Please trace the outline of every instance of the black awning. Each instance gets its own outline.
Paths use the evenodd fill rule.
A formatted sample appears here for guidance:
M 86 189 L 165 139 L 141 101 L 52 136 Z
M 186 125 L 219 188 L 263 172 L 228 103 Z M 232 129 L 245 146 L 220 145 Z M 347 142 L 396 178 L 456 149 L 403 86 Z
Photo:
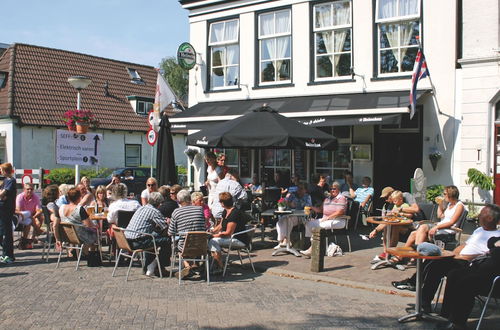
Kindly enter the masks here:
M 352 116 L 335 116 L 331 117 L 321 116 L 317 117 L 297 118 L 298 121 L 306 125 L 316 127 L 339 126 L 348 126 L 371 125 L 389 125 L 400 124 L 401 120 L 401 114 L 391 114 L 387 115 L 374 115 Z

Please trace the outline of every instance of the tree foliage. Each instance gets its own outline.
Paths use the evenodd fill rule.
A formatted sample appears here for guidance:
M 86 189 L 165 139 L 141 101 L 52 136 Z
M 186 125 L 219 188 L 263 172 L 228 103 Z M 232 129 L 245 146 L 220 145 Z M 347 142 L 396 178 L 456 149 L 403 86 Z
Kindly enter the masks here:
M 163 70 L 163 76 L 164 76 L 175 93 L 184 103 L 187 103 L 188 91 L 188 72 L 179 66 L 175 57 L 167 57 L 161 60 L 160 69 Z

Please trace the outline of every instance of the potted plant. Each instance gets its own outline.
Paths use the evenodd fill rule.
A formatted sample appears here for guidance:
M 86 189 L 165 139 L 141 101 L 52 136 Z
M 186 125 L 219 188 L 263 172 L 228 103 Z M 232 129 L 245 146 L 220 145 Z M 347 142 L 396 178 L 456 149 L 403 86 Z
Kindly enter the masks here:
M 433 168 L 434 172 L 436 170 L 438 161 L 442 158 L 442 154 L 439 150 L 435 149 L 429 155 L 429 159 Z
M 63 117 L 63 120 L 70 131 L 75 131 L 81 134 L 87 133 L 89 126 L 95 129 L 98 125 L 98 121 L 90 110 L 80 110 L 70 110 L 66 111 Z
M 427 187 L 426 194 L 426 199 L 431 202 L 435 204 L 440 204 L 440 201 L 441 203 L 443 197 L 444 187 L 443 185 L 438 184 L 436 185 L 432 185 Z
M 466 184 L 471 185 L 472 189 L 472 202 L 469 209 L 470 217 L 471 219 L 475 214 L 477 217 L 477 214 L 474 202 L 474 195 L 476 187 L 480 189 L 488 191 L 495 189 L 495 185 L 493 181 L 493 177 L 491 177 L 475 168 L 469 168 L 467 172 L 468 177 L 465 182 Z
M 184 152 L 188 157 L 191 163 L 192 163 L 195 157 L 199 152 L 197 149 L 192 148 L 188 148 L 184 150 Z
M 277 201 L 278 211 L 284 211 L 286 209 L 287 203 L 286 201 L 283 197 L 281 198 Z

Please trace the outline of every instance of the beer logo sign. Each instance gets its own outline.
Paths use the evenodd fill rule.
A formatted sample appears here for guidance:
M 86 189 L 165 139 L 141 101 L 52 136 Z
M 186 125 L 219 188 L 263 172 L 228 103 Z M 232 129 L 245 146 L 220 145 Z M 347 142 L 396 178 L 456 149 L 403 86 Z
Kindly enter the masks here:
M 188 70 L 192 69 L 195 66 L 196 62 L 196 53 L 194 48 L 190 43 L 186 42 L 183 42 L 179 47 L 177 53 L 177 57 L 178 63 L 183 69 Z

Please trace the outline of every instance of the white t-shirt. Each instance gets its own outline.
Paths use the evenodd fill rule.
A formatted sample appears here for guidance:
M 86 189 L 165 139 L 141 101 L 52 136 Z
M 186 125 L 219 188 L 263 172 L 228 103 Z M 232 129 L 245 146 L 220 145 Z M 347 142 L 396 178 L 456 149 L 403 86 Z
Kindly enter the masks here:
M 136 200 L 130 200 L 125 198 L 112 202 L 110 205 L 108 211 L 107 219 L 109 223 L 113 223 L 116 224 L 118 219 L 118 211 L 121 210 L 129 211 L 133 211 L 137 210 L 140 206 L 139 202 Z
M 487 242 L 489 238 L 494 237 L 500 237 L 500 230 L 485 231 L 482 227 L 476 229 L 466 242 L 465 246 L 460 253 L 462 255 L 479 255 L 487 253 L 489 250 L 487 246 Z
M 458 205 L 462 205 L 464 204 L 460 201 L 459 201 L 451 208 L 449 208 L 449 204 L 446 208 L 444 212 L 444 216 L 439 223 L 441 224 L 445 223 L 450 222 L 454 215 L 456 211 Z M 453 225 L 455 226 L 458 224 L 456 223 Z
M 150 192 L 149 192 L 147 188 L 143 190 L 141 194 L 141 198 L 145 198 L 147 201 L 149 198 Z

